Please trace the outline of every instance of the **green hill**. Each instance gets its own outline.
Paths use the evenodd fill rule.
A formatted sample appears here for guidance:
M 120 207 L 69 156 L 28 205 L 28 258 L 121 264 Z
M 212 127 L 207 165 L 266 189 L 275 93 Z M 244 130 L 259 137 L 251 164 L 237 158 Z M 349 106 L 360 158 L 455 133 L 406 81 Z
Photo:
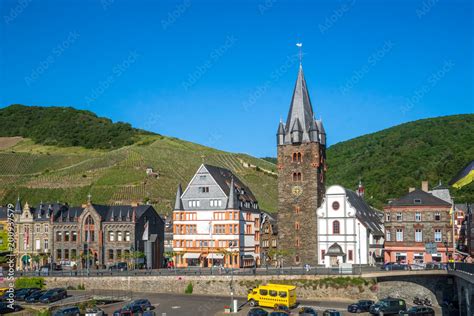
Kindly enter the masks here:
M 16 104 L 5 108 L 0 111 L 0 136 L 20 136 L 29 138 L 40 144 L 63 146 L 81 146 L 87 148 L 113 149 L 132 144 L 137 141 L 140 134 L 150 134 L 150 133 L 132 128 L 130 124 L 121 122 L 114 123 L 109 119 L 99 117 L 90 111 L 78 110 L 68 107 L 46 107 L 32 106 L 30 107 Z
M 42 201 L 59 201 L 79 205 L 85 202 L 90 191 L 94 202 L 115 204 L 150 201 L 160 213 L 169 213 L 172 208 L 178 183 L 186 185 L 202 162 L 212 164 L 233 170 L 252 190 L 260 202 L 262 208 L 271 211 L 276 211 L 276 175 L 272 174 L 275 169 L 274 164 L 243 154 L 233 154 L 177 139 L 149 133 L 131 128 L 129 124 L 113 123 L 107 119 L 99 118 L 93 113 L 70 108 L 50 107 L 27 107 L 15 105 L 0 110 L 0 121 L 3 127 L 0 128 L 0 205 L 15 201 L 18 194 L 30 204 L 36 204 Z M 146 167 L 151 167 L 159 174 L 158 178 L 146 175 Z M 40 134 L 50 125 L 60 125 L 59 129 L 51 127 L 55 132 L 47 132 L 48 137 Z M 79 125 L 85 132 L 76 134 L 67 132 L 69 128 L 77 131 Z M 75 116 L 80 122 L 71 122 Z M 120 147 L 115 149 L 104 149 L 104 147 Z M 33 124 L 35 116 L 39 122 Z M 81 143 L 83 146 L 69 146 Z M 106 131 L 96 131 L 100 127 Z M 99 141 L 103 136 L 107 141 Z M 63 124 L 57 121 L 64 119 Z
M 371 134 L 363 136 L 333 145 L 327 150 L 327 157 L 329 165 L 327 184 L 340 184 L 349 188 L 355 188 L 360 177 L 366 187 L 366 195 L 369 202 L 380 208 L 390 198 L 396 198 L 407 192 L 409 187 L 420 187 L 422 180 L 428 180 L 433 187 L 441 181 L 445 184 L 464 166 L 474 158 L 474 114 L 439 117 L 420 120 L 403 124 Z M 474 184 L 460 190 L 450 189 L 457 202 L 474 202 Z

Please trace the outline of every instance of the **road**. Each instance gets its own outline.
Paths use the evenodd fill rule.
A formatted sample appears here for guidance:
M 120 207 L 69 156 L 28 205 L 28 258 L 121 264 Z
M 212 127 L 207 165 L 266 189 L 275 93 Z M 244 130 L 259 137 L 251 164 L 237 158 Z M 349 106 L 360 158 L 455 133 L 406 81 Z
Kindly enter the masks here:
M 193 294 L 189 295 L 141 293 L 133 293 L 133 299 L 142 298 L 147 298 L 155 307 L 156 316 L 212 316 L 223 315 L 224 306 L 230 305 L 230 298 L 219 296 L 202 296 Z M 331 308 L 341 311 L 345 311 L 347 306 L 350 302 L 309 301 L 302 301 L 301 304 L 305 306 L 313 306 L 319 311 Z M 126 296 L 130 294 L 125 292 L 120 293 L 116 291 L 96 291 L 90 292 L 86 294 L 97 295 L 103 295 Z M 123 306 L 127 302 L 121 302 L 109 305 L 103 309 L 108 315 L 112 315 L 113 312 Z M 247 315 L 249 307 L 244 305 L 238 315 Z M 239 305 L 246 302 L 245 298 L 239 296 L 238 301 Z

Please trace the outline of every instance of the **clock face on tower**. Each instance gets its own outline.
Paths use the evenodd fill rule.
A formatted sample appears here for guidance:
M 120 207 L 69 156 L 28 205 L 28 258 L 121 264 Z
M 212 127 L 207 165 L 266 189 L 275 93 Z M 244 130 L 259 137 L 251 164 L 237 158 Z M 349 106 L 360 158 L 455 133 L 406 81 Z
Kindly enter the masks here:
M 295 197 L 299 197 L 302 194 L 303 190 L 301 186 L 293 186 L 292 189 L 292 193 Z

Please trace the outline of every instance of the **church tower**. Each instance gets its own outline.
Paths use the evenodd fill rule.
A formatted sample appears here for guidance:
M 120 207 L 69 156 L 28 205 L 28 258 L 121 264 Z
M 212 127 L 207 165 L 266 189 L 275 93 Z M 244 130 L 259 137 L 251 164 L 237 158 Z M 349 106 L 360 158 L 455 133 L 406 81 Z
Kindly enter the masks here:
M 280 122 L 277 133 L 278 201 L 278 247 L 283 258 L 283 265 L 295 265 L 304 264 L 317 265 L 319 255 L 317 247 L 317 225 L 316 210 L 321 204 L 325 190 L 326 152 L 326 135 L 322 121 L 315 119 L 301 63 L 299 70 L 286 123 Z

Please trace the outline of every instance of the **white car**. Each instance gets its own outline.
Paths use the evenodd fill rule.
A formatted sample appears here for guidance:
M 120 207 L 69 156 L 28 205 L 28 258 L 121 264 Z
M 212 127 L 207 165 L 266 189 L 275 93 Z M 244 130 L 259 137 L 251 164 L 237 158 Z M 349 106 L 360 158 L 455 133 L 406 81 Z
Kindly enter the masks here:
M 86 309 L 86 311 L 85 316 L 103 316 L 105 315 L 103 311 L 99 308 L 97 307 L 92 308 Z

